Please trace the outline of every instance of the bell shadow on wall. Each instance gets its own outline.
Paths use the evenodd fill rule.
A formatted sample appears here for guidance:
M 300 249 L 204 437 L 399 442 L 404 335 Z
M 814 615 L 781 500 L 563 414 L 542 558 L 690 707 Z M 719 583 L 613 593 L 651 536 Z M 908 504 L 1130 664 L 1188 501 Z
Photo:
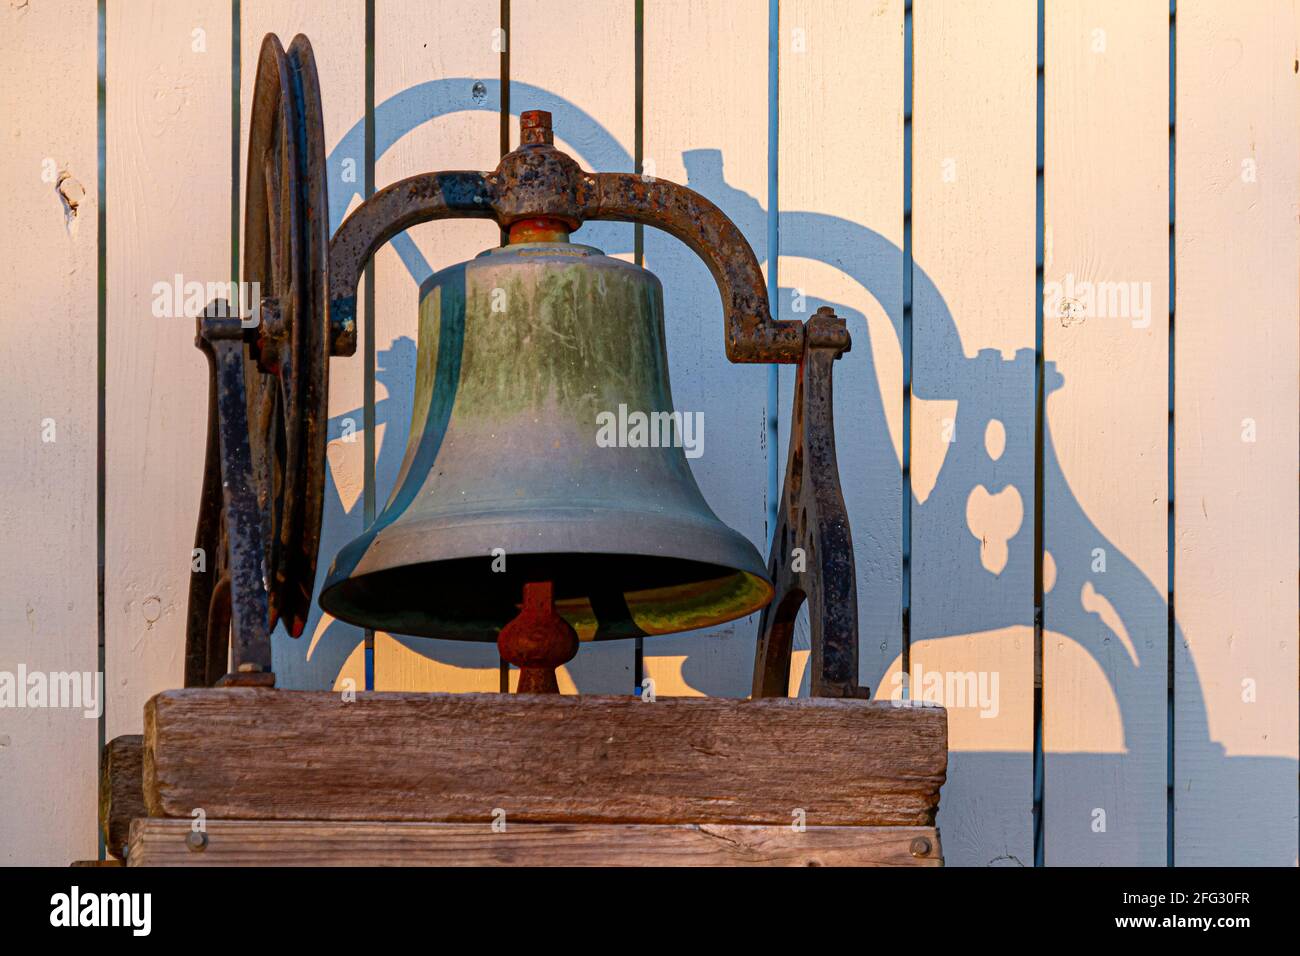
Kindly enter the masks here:
M 912 644 L 1031 623 L 1033 564 L 1033 349 L 1022 349 L 1011 360 L 990 349 L 968 358 L 944 298 L 918 263 L 913 265 L 913 397 L 956 403 L 955 430 L 964 439 L 950 444 L 928 496 L 910 499 L 914 541 L 945 543 L 943 559 L 912 564 L 912 595 L 946 592 L 960 599 L 912 607 Z M 1044 597 L 1051 629 L 1080 645 L 1109 679 L 1124 733 L 1120 753 L 1053 753 L 1047 740 L 1047 777 L 1066 772 L 1072 780 L 1121 780 L 1120 790 L 1146 789 L 1144 819 L 1126 818 L 1124 807 L 1107 807 L 1107 833 L 1090 831 L 1097 800 L 1085 792 L 1048 792 L 1047 808 L 1064 842 L 1110 864 L 1163 858 L 1167 723 L 1151 699 L 1164 685 L 1167 663 L 1165 595 L 1088 518 L 1061 470 L 1049 430 L 1045 436 L 1043 484 L 1052 541 L 1079 542 L 1070 553 L 1052 551 L 1056 579 Z M 1235 837 L 1256 854 L 1252 861 L 1291 865 L 1294 835 L 1269 799 L 1294 783 L 1297 763 L 1285 758 L 1226 756 L 1222 745 L 1210 739 L 1200 680 L 1188 656 L 1180 657 L 1177 687 L 1179 765 L 1197 767 L 1198 776 L 1229 776 L 1240 799 L 1235 817 L 1220 820 L 1215 844 L 1226 845 Z M 819 261 L 837 268 L 878 300 L 903 341 L 898 283 L 905 262 L 895 243 L 860 224 L 820 213 L 782 212 L 779 217 L 782 256 Z M 848 320 L 855 347 L 836 365 L 837 441 L 842 462 L 852 446 L 896 461 L 872 361 L 869 329 L 862 313 L 809 297 L 808 311 L 827 303 Z M 377 105 L 375 114 L 377 156 L 425 121 L 465 110 L 499 111 L 499 83 L 460 77 L 418 84 Z M 376 423 L 385 428 L 377 453 L 377 502 L 381 510 L 396 480 L 410 422 L 415 344 L 403 337 L 379 348 L 377 377 L 388 393 L 376 406 Z M 843 475 L 859 573 L 859 614 L 864 641 L 872 640 L 871 569 L 878 554 L 891 561 L 890 542 L 874 543 L 870 529 L 899 523 L 878 509 L 897 501 L 897 472 L 878 495 L 857 475 Z M 606 130 L 568 100 L 518 81 L 511 86 L 512 104 L 548 110 L 586 169 L 631 170 L 632 158 Z M 707 149 L 683 153 L 689 187 L 712 199 L 749 237 L 765 235 L 768 213 L 757 199 L 727 184 L 721 152 Z M 301 658 L 307 645 L 277 636 L 277 673 L 301 673 L 311 685 L 338 672 L 361 638 L 359 629 L 333 621 L 315 641 L 308 678 Z M 1020 519 L 1005 542 L 1005 560 L 990 562 L 966 517 L 971 495 L 979 488 L 991 498 L 1013 491 L 1020 499 Z M 952 756 L 944 807 L 980 797 L 962 784 L 1023 775 L 1024 752 L 957 751 Z M 1012 834 L 965 834 L 940 816 L 947 836 L 969 841 L 945 846 L 952 862 L 1031 864 L 1008 848 L 1023 844 L 1030 820 Z M 329 473 L 320 575 L 338 550 L 359 531 L 360 498 L 345 509 Z M 339 174 L 346 159 L 361 165 L 364 126 L 359 121 L 329 156 L 331 227 L 336 229 L 354 196 Z M 681 673 L 693 688 L 710 695 L 743 694 L 750 672 L 733 682 L 688 656 Z M 577 238 L 614 255 L 631 252 L 625 228 L 598 223 L 585 227 Z M 398 638 L 415 652 L 463 666 L 474 646 Z M 391 243 L 418 286 L 433 270 L 404 233 Z M 1005 432 L 1004 450 L 995 459 L 981 437 L 995 420 Z M 735 637 L 752 651 L 757 617 L 735 622 Z M 1044 367 L 1045 395 L 1069 386 L 1050 361 Z M 879 666 L 860 678 L 883 695 L 885 674 Z M 330 438 L 340 435 L 344 419 L 362 420 L 359 408 L 332 419 Z M 1094 548 L 1105 549 L 1106 573 L 1092 572 Z M 1145 775 L 1132 778 L 1133 756 L 1147 754 Z M 1198 793 L 1177 794 L 1179 807 L 1193 805 Z M 1277 833 L 1260 834 L 1262 820 L 1277 820 Z M 321 618 L 318 606 L 304 636 L 316 633 Z

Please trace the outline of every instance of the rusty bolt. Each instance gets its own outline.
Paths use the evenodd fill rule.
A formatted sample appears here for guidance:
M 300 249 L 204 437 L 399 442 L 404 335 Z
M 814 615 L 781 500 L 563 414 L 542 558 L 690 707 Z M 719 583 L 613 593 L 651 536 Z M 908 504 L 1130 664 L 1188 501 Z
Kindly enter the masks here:
M 528 144 L 553 144 L 552 119 L 550 112 L 543 110 L 528 110 L 520 113 L 520 137 L 521 145 Z
M 910 850 L 912 856 L 919 858 L 925 857 L 930 854 L 932 847 L 931 843 L 926 837 L 917 837 L 911 841 Z
M 204 850 L 208 843 L 208 838 L 205 832 L 192 830 L 187 834 L 186 841 L 188 848 L 193 852 L 200 852 Z

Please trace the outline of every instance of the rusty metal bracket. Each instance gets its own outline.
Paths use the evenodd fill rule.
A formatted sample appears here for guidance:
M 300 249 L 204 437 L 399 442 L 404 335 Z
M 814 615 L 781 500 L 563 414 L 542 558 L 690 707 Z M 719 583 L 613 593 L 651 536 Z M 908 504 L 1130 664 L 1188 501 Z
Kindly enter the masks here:
M 450 218 L 493 218 L 504 228 L 525 219 L 556 219 L 575 229 L 585 221 L 601 220 L 638 222 L 664 230 L 687 244 L 708 266 L 718 286 L 726 316 L 725 341 L 727 358 L 736 363 L 796 363 L 802 359 L 806 328 L 800 321 L 776 320 L 771 315 L 764 277 L 756 256 L 738 227 L 712 202 L 689 188 L 664 180 L 624 173 L 585 173 L 571 157 L 554 147 L 550 113 L 539 110 L 521 114 L 521 144 L 490 173 L 464 171 L 425 173 L 396 182 L 378 192 L 350 214 L 331 239 L 329 259 L 331 325 L 356 327 L 357 285 L 364 265 L 383 244 L 411 225 Z M 848 331 L 841 325 L 806 333 L 829 336 L 820 346 L 848 348 Z
M 225 302 L 213 302 L 197 322 L 196 344 L 210 361 L 210 413 L 207 455 L 195 548 L 201 553 L 202 569 L 192 569 L 185 658 L 185 686 L 273 686 L 264 541 L 266 516 L 258 501 L 250 443 L 246 386 L 246 330 Z M 225 665 L 228 650 L 231 671 L 218 678 Z
M 210 687 L 226 672 L 229 638 L 229 577 L 226 571 L 228 548 L 225 538 L 222 517 L 224 505 L 219 415 L 217 408 L 218 385 L 214 353 L 202 334 L 202 319 L 199 319 L 195 343 L 204 353 L 209 365 L 208 414 L 205 462 L 188 596 L 184 676 L 184 687 Z
M 857 683 L 858 639 L 855 566 L 850 528 L 839 480 L 834 437 L 832 373 L 834 361 L 848 348 L 831 344 L 846 324 L 829 307 L 822 307 L 808 320 L 809 332 L 797 370 L 789 438 L 789 456 L 767 569 L 776 589 L 773 599 L 761 614 L 752 690 L 753 698 L 788 696 L 795 623 L 799 609 L 807 600 L 811 633 L 810 683 L 812 696 L 866 698 L 871 692 Z

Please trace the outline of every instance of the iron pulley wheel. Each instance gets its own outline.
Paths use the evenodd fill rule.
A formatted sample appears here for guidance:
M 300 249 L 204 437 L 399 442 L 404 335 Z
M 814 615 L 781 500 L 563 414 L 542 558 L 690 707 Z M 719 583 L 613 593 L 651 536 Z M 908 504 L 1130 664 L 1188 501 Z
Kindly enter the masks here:
M 318 78 L 310 42 L 299 34 L 286 52 L 274 34 L 265 37 L 259 55 L 253 98 L 245 186 L 243 285 L 259 297 L 259 321 L 247 332 L 245 374 L 253 480 L 262 517 L 269 630 L 280 620 L 293 637 L 302 633 L 311 607 L 323 509 L 330 339 L 327 296 L 329 231 L 325 150 Z

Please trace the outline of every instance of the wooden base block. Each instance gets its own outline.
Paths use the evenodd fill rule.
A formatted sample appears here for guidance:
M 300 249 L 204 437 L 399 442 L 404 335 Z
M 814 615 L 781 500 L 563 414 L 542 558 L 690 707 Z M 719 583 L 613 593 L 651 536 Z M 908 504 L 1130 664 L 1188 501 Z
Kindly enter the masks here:
M 101 763 L 98 795 L 100 827 L 107 851 L 115 857 L 122 858 L 128 840 L 130 823 L 134 818 L 147 816 L 143 793 L 143 767 L 144 745 L 142 735 L 124 735 L 106 743 Z
M 481 823 L 501 810 L 512 823 L 599 823 L 772 825 L 788 828 L 794 819 L 812 827 L 932 826 L 946 769 L 946 714 L 941 708 L 896 706 L 890 702 L 832 699 L 661 698 L 653 703 L 630 697 L 476 694 L 340 693 L 230 688 L 167 691 L 149 700 L 145 715 L 144 791 L 150 817 L 188 818 L 197 807 L 213 820 L 364 820 Z
M 932 827 L 810 827 L 798 832 L 787 826 L 587 824 L 507 824 L 499 833 L 488 823 L 471 824 L 207 820 L 204 841 L 191 838 L 191 820 L 140 819 L 131 826 L 129 866 L 597 866 L 942 866 L 938 832 Z

